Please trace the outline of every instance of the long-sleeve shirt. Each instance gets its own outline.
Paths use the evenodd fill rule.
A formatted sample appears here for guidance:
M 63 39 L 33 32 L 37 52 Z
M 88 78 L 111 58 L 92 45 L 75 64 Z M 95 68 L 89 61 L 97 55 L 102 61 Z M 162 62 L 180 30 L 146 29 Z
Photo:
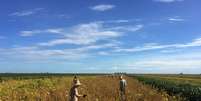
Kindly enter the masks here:
M 78 101 L 78 97 L 80 96 L 78 92 L 78 89 L 76 87 L 72 87 L 70 91 L 70 101 Z
M 127 83 L 125 79 L 121 79 L 123 80 L 120 80 L 120 90 L 121 92 L 125 92 L 125 90 Z

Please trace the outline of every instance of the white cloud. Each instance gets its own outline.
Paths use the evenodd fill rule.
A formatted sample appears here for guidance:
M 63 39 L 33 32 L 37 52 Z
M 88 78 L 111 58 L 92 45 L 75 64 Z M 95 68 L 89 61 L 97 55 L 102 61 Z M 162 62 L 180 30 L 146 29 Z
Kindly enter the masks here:
M 128 20 L 114 20 L 109 22 L 120 23 L 126 23 L 130 21 Z
M 83 45 L 87 45 L 95 43 L 99 41 L 104 40 L 113 39 L 121 36 L 122 35 L 121 32 L 112 30 L 109 30 L 104 27 L 103 28 L 103 24 L 98 22 L 91 22 L 93 23 L 84 24 L 80 24 L 71 28 L 70 27 L 70 31 L 65 32 L 64 38 L 59 39 L 55 39 L 48 42 L 41 43 L 38 45 L 47 46 L 51 46 L 63 44 L 68 44 Z
M 83 51 L 87 51 L 94 50 L 103 49 L 108 48 L 106 49 L 110 48 L 114 48 L 118 46 L 120 44 L 118 43 L 112 42 L 114 43 L 109 43 L 94 45 L 84 46 L 76 49 L 76 50 Z
M 37 44 L 40 46 L 51 46 L 67 44 L 78 45 L 89 45 L 94 44 L 101 41 L 108 42 L 112 40 L 116 40 L 118 37 L 122 37 L 126 32 L 134 32 L 142 29 L 143 27 L 143 25 L 142 24 L 132 25 L 127 24 L 125 25 L 113 25 L 100 21 L 96 21 L 98 22 L 93 22 L 75 25 L 76 26 L 72 26 L 65 28 L 54 28 L 46 29 L 28 30 L 20 31 L 20 35 L 24 37 L 32 36 L 38 34 L 55 34 L 60 36 L 60 38 L 53 39 L 45 42 L 41 42 Z M 119 22 L 116 24 L 119 24 L 121 22 L 129 22 L 126 20 L 115 20 L 111 22 L 116 22 L 114 23 Z
M 168 20 L 172 22 L 182 22 L 186 20 L 184 19 L 179 16 L 174 16 L 176 17 L 169 17 Z
M 188 52 L 176 54 L 161 55 L 152 57 L 150 58 L 151 57 L 146 57 L 142 59 L 138 60 L 134 61 L 136 62 L 130 62 L 126 64 L 129 64 L 131 66 L 135 67 L 138 66 L 136 67 L 150 68 L 154 69 L 155 68 L 170 70 L 173 69 L 173 71 L 179 69 L 181 70 L 186 69 L 200 68 L 201 66 L 201 59 L 200 54 L 197 50 L 197 52 L 190 52 L 190 53 Z
M 101 51 L 96 53 L 99 55 L 110 55 L 110 53 L 109 52 Z
M 11 14 L 13 16 L 26 16 L 34 14 L 34 12 L 32 11 L 24 11 L 20 12 L 16 12 Z
M 180 49 L 166 49 L 159 51 L 162 53 L 171 53 L 182 52 L 182 50 Z
M 185 52 L 173 54 L 155 54 L 143 55 L 143 57 L 139 58 L 132 57 L 132 56 L 125 60 L 126 59 L 122 59 L 121 62 L 116 62 L 112 64 L 116 64 L 119 67 L 118 70 L 123 70 L 121 69 L 128 70 L 126 71 L 132 70 L 132 72 L 141 73 L 182 73 L 180 72 L 189 73 L 200 73 L 201 65 L 201 55 L 199 51 L 192 51 L 188 52 Z M 123 61 L 124 60 L 126 61 Z
M 45 8 L 34 8 L 36 9 L 27 10 L 16 12 L 10 14 L 10 16 L 29 16 L 35 14 L 44 9 Z
M 162 49 L 171 48 L 181 48 L 196 47 L 201 46 L 201 38 L 196 38 L 198 39 L 194 39 L 192 42 L 181 44 L 174 44 L 162 45 L 155 43 L 154 45 L 153 43 L 144 45 L 145 46 L 130 48 L 118 48 L 115 50 L 113 51 L 118 52 L 138 52 L 152 50 Z
M 178 18 L 170 18 L 167 20 L 172 21 L 184 21 L 184 19 Z
M 73 48 L 55 49 L 46 49 L 42 47 L 32 46 L 26 46 L 28 47 L 20 46 L 16 46 L 12 48 L 10 48 L 0 49 L 0 56 L 8 58 L 12 60 L 34 61 L 38 61 L 45 60 L 43 61 L 54 60 L 59 60 L 57 59 L 66 60 L 78 60 L 96 55 L 96 50 L 103 49 L 113 48 L 117 46 L 119 44 L 117 43 L 107 43 L 105 44 L 92 45 L 77 47 L 78 48 Z
M 132 21 L 134 20 L 129 20 L 121 19 L 119 20 L 111 20 L 101 21 L 99 22 L 108 23 L 127 23 Z
M 138 22 L 142 20 L 143 19 L 118 19 L 116 20 L 106 20 L 96 21 L 96 22 L 108 24 L 112 23 L 116 24 L 125 23 Z
M 190 59 L 192 57 L 189 57 L 189 59 L 185 59 L 180 58 L 178 59 L 166 56 L 165 57 L 159 58 L 156 57 L 153 59 L 140 60 L 136 61 L 130 62 L 122 66 L 123 67 L 128 67 L 125 69 L 131 70 L 135 70 L 139 72 L 140 71 L 144 73 L 146 72 L 149 73 L 180 73 L 182 72 L 187 73 L 191 73 L 191 71 L 195 71 L 192 73 L 199 73 L 199 71 L 196 72 L 196 70 L 199 70 L 201 66 L 201 59 Z
M 48 29 L 43 32 L 52 33 L 56 33 L 60 34 L 63 33 L 63 29 L 61 28 L 57 28 L 53 29 Z
M 52 28 L 52 29 L 38 30 L 30 30 L 24 31 L 20 31 L 20 35 L 25 37 L 32 36 L 36 34 L 47 33 L 61 34 L 63 33 L 63 29 L 61 28 Z
M 3 57 L 9 58 L 10 60 L 21 61 L 38 61 L 45 60 L 43 61 L 50 60 L 56 60 L 60 59 L 69 60 L 76 60 L 88 57 L 89 56 L 87 52 L 83 52 L 76 49 L 43 49 L 38 47 L 34 47 L 35 46 L 31 47 L 17 47 L 5 49 L 1 49 L 0 51 L 0 55 Z
M 175 67 L 178 68 L 184 68 L 182 69 L 187 68 L 196 68 L 201 67 L 201 60 L 194 59 L 184 60 L 183 59 L 177 60 L 179 59 L 175 60 L 173 59 L 163 60 L 157 59 L 159 60 L 153 60 L 145 61 L 137 63 L 137 65 L 140 65 L 146 67 L 150 67 L 154 68 L 152 67 L 161 68 L 167 68 L 171 69 L 170 68 L 174 69 Z
M 139 24 L 140 25 L 134 25 L 116 26 L 104 26 L 105 23 L 99 22 L 90 22 L 92 23 L 81 24 L 68 28 L 68 30 L 62 29 L 64 30 L 53 30 L 35 31 L 30 31 L 34 33 L 31 33 L 31 34 L 39 32 L 41 33 L 42 32 L 57 33 L 61 33 L 63 34 L 63 38 L 50 40 L 51 41 L 39 43 L 40 46 L 52 46 L 66 44 L 83 45 L 88 45 L 96 43 L 100 41 L 106 41 L 115 39 L 122 36 L 127 32 L 130 31 L 134 32 L 139 30 L 143 28 L 143 25 Z M 28 34 L 29 36 L 29 33 L 24 33 L 25 35 Z
M 121 30 L 125 31 L 129 31 L 134 32 L 139 30 L 143 28 L 143 25 L 139 24 L 139 25 L 132 26 L 134 25 L 130 26 L 119 26 L 111 28 L 109 29 L 116 30 L 123 31 Z
M 34 30 L 30 31 L 20 31 L 20 35 L 25 37 L 29 36 L 33 36 L 31 35 L 43 32 L 39 30 Z
M 110 10 L 116 7 L 114 6 L 116 5 L 104 4 L 100 4 L 102 5 L 97 5 L 89 8 L 93 9 L 91 10 L 100 11 L 105 11 Z
M 183 0 L 153 0 L 153 1 L 165 3 L 167 3 L 178 2 L 185 1 Z

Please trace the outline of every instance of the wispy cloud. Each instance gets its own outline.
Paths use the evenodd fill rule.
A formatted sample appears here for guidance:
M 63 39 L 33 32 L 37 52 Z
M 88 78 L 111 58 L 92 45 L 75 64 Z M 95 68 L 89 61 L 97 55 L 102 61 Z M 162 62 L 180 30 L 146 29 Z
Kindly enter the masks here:
M 130 71 L 128 70 L 133 70 L 137 73 L 162 73 L 182 73 L 180 72 L 189 73 L 199 73 L 199 71 L 196 72 L 197 69 L 201 69 L 201 60 L 200 55 L 201 55 L 199 51 L 187 51 L 189 52 L 185 52 L 173 54 L 157 54 L 147 55 L 149 56 L 143 55 L 143 57 L 141 58 L 134 58 L 134 57 L 127 59 L 127 60 L 120 63 L 116 62 L 112 63 L 114 65 L 115 63 L 116 67 L 117 72 L 118 71 L 125 70 Z
M 97 5 L 89 8 L 96 11 L 105 11 L 110 10 L 116 7 L 114 6 L 116 5 L 104 4 L 99 4 L 101 5 Z
M 0 56 L 4 57 L 9 58 L 12 60 L 16 60 L 33 61 L 38 61 L 45 60 L 43 61 L 54 60 L 79 60 L 85 58 L 90 57 L 96 54 L 96 50 L 112 48 L 116 47 L 119 44 L 117 43 L 107 43 L 105 44 L 101 44 L 93 45 L 83 46 L 75 48 L 71 48 L 57 49 L 46 49 L 42 47 L 34 46 L 18 46 L 10 48 L 1 48 L 0 51 Z
M 21 11 L 15 12 L 8 15 L 13 16 L 20 16 L 18 17 L 25 16 L 29 16 L 35 14 L 44 9 L 45 8 L 36 8 L 34 9 L 33 9 Z
M 194 39 L 192 42 L 180 44 L 180 43 L 173 44 L 161 45 L 156 43 L 148 44 L 145 45 L 140 47 L 128 48 L 119 48 L 114 51 L 119 52 L 138 52 L 152 50 L 162 49 L 171 48 L 183 48 L 192 47 L 196 47 L 201 46 L 201 38 L 196 38 L 198 39 Z
M 102 40 L 104 40 L 117 37 L 121 36 L 121 33 L 116 31 L 108 30 L 107 30 L 103 27 L 101 23 L 95 22 L 91 23 L 85 24 L 80 24 L 76 26 L 74 26 L 70 29 L 71 30 L 66 32 L 67 34 L 63 37 L 65 38 L 60 39 L 56 39 L 48 42 L 46 43 L 40 43 L 40 45 L 52 46 L 57 45 L 63 44 L 67 44 L 84 45 L 88 45 L 96 42 Z M 69 33 L 71 34 L 68 34 Z
M 76 49 L 42 49 L 38 47 L 32 46 L 34 47 L 26 47 L 22 46 L 24 47 L 17 47 L 5 49 L 1 49 L 0 51 L 0 55 L 7 58 L 10 58 L 10 60 L 15 60 L 15 61 L 19 60 L 30 61 L 51 60 L 56 60 L 60 59 L 67 60 L 75 60 L 87 57 L 90 56 L 85 52 L 83 52 Z
M 182 22 L 186 20 L 181 18 L 182 17 L 177 16 L 175 17 L 169 17 L 168 20 L 172 22 Z
M 121 41 L 116 38 L 123 37 L 126 32 L 130 31 L 134 32 L 143 28 L 143 25 L 139 24 L 140 25 L 121 25 L 123 26 L 117 25 L 111 25 L 106 23 L 96 22 L 89 22 L 91 23 L 87 23 L 75 25 L 67 28 L 51 28 L 47 29 L 33 30 L 21 31 L 21 36 L 25 37 L 30 36 L 30 37 L 39 34 L 54 34 L 60 36 L 58 39 L 58 37 L 54 39 L 43 42 L 38 43 L 33 46 L 35 47 L 19 47 L 8 49 L 4 49 L 4 53 L 6 53 L 13 54 L 8 56 L 14 56 L 26 58 L 41 59 L 39 58 L 46 59 L 50 59 L 54 58 L 59 59 L 63 58 L 68 59 L 74 59 L 74 58 L 70 56 L 74 56 L 77 59 L 93 56 L 100 55 L 109 55 L 110 52 L 107 50 L 111 50 L 115 49 L 121 45 Z M 50 48 L 50 46 L 64 45 L 65 44 L 69 44 L 76 47 L 67 47 L 63 49 L 58 49 Z M 81 56 L 78 55 L 80 54 Z
M 172 21 L 184 21 L 184 19 L 174 18 L 170 18 L 167 20 Z
M 135 32 L 136 31 L 142 29 L 143 25 L 127 26 L 117 26 L 119 27 L 109 26 L 105 27 L 103 23 L 97 22 L 90 22 L 92 23 L 81 24 L 74 26 L 70 28 L 65 33 L 63 37 L 64 38 L 56 39 L 52 40 L 48 42 L 39 43 L 39 45 L 44 46 L 52 46 L 64 44 L 84 45 L 88 45 L 93 44 L 100 41 L 105 41 L 112 40 L 119 37 L 123 36 L 123 34 L 129 31 Z
M 117 20 L 106 20 L 98 21 L 96 22 L 105 23 L 112 23 L 116 24 L 125 23 L 138 22 L 142 20 L 143 19 L 119 19 Z
M 27 37 L 35 35 L 35 34 L 48 33 L 60 34 L 63 33 L 63 29 L 61 28 L 52 28 L 52 29 L 38 30 L 30 30 L 24 31 L 20 31 L 20 35 L 24 37 Z
M 130 62 L 130 66 L 136 67 L 136 66 L 140 68 L 142 67 L 145 68 L 158 69 L 163 71 L 165 70 L 169 70 L 174 69 L 173 71 L 181 70 L 179 71 L 181 72 L 185 69 L 200 68 L 201 66 L 201 62 L 200 53 L 198 52 L 188 52 L 186 53 L 174 54 L 155 56 L 151 58 L 147 57 L 146 59 L 141 59 L 135 62 L 131 63 Z
M 180 69 L 191 68 L 189 69 L 195 68 L 199 68 L 201 65 L 201 60 L 195 59 L 183 59 L 179 58 L 181 59 L 176 58 L 178 59 L 172 58 L 165 59 L 163 58 L 157 58 L 159 59 L 155 58 L 157 59 L 148 60 L 142 61 L 144 60 L 138 61 L 129 66 L 132 67 L 137 67 L 135 66 L 146 68 L 150 68 L 154 69 L 155 68 L 159 68 L 163 70 L 164 69 L 174 69 L 177 70 L 175 69 Z
M 185 1 L 183 0 L 153 0 L 153 1 L 158 2 L 167 3 L 178 2 Z
M 121 30 L 125 31 L 129 31 L 134 32 L 139 30 L 143 28 L 143 25 L 141 24 L 137 24 L 139 25 L 135 25 L 129 26 L 131 25 L 127 26 L 117 26 L 109 29 L 116 30 L 123 31 Z
M 110 53 L 105 51 L 101 51 L 96 53 L 99 55 L 105 55 L 103 56 L 107 55 L 110 55 Z
M 107 22 L 114 23 L 126 23 L 131 21 L 129 20 L 122 19 L 120 20 L 111 20 Z

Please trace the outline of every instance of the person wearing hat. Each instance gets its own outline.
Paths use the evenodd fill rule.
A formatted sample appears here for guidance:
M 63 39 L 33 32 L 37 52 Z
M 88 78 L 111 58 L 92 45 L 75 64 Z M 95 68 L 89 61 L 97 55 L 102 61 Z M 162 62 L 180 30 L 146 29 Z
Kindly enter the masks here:
M 127 83 L 125 79 L 124 79 L 122 74 L 119 78 L 120 80 L 119 84 L 120 86 L 119 91 L 120 89 L 120 101 L 126 101 L 126 89 Z
M 76 75 L 75 75 L 73 79 L 72 85 L 74 85 L 77 81 L 78 79 Z
M 73 82 L 74 82 L 73 86 L 70 90 L 70 100 L 68 101 L 78 101 L 79 97 L 85 97 L 88 95 L 80 95 L 78 92 L 78 87 L 82 85 L 78 79 L 76 77 L 76 82 L 74 79 Z

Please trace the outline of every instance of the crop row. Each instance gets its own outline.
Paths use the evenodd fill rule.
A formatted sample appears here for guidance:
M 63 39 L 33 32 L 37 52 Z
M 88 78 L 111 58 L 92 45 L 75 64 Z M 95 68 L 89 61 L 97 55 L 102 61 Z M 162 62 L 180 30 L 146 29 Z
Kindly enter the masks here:
M 188 101 L 201 101 L 201 84 L 199 87 L 199 85 L 197 86 L 185 83 L 179 83 L 172 81 L 170 81 L 163 79 L 155 77 L 151 77 L 139 76 L 135 76 L 136 79 L 137 77 L 137 79 L 145 84 L 148 84 L 155 88 L 158 88 L 160 90 L 165 90 L 168 94 L 173 95 L 178 95 L 184 98 Z

